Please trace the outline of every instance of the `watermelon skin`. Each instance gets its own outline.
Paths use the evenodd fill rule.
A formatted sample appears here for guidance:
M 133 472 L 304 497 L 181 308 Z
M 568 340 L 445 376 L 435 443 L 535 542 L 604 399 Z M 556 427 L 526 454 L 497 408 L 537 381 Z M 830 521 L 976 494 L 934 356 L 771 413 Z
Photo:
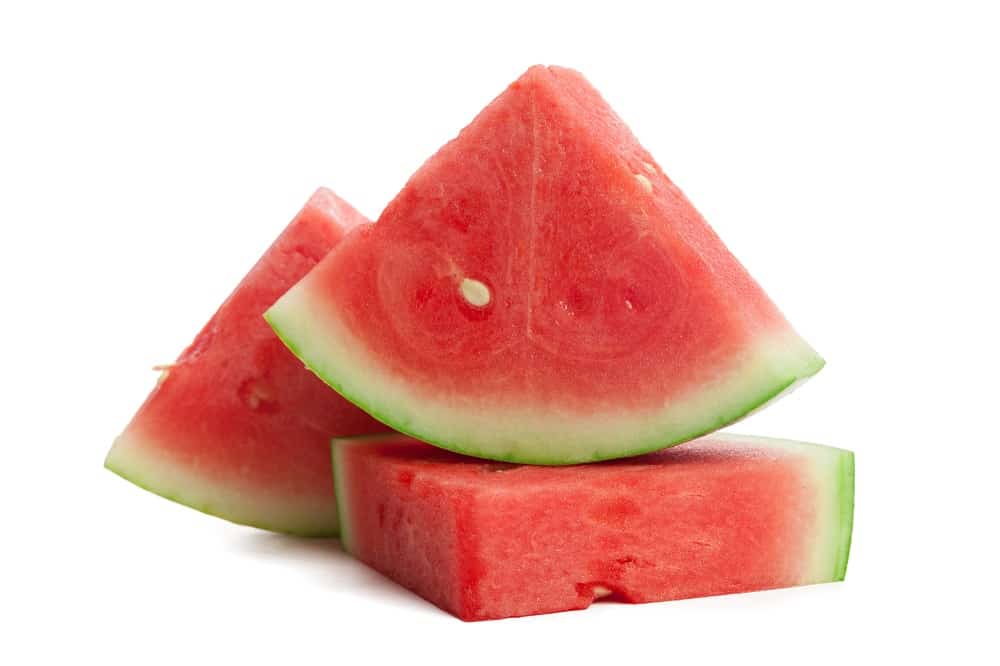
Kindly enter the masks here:
M 813 444 L 719 433 L 676 448 L 631 459 L 568 467 L 546 467 L 491 463 L 440 450 L 401 435 L 335 440 L 333 452 L 343 546 L 350 554 L 462 620 L 483 620 L 582 609 L 601 598 L 628 603 L 644 603 L 839 581 L 845 579 L 853 517 L 854 458 L 852 452 Z
M 354 235 L 264 315 L 286 343 L 325 382 L 394 429 L 457 452 L 491 459 L 550 465 L 609 459 L 655 450 L 691 439 L 732 423 L 818 371 L 825 363 L 796 332 L 670 179 L 583 77 L 569 69 L 536 67 L 528 71 L 417 171 L 372 227 Z
M 122 434 L 115 441 L 104 463 L 107 468 L 137 485 L 172 500 L 234 522 L 282 532 L 314 536 L 334 536 L 339 531 L 329 463 L 329 438 L 386 431 L 385 427 L 337 395 L 311 373 L 284 346 L 262 318 L 263 311 L 321 260 L 350 230 L 369 221 L 327 188 L 316 192 L 175 362 L 164 369 L 156 386 Z

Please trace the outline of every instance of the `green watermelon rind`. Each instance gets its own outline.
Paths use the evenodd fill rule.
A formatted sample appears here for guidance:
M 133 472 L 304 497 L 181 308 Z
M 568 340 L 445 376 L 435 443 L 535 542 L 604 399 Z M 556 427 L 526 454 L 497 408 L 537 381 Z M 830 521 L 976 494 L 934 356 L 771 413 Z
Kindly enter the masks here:
M 820 549 L 822 566 L 815 572 L 818 582 L 841 581 L 845 579 L 850 551 L 853 527 L 854 493 L 854 454 L 850 451 L 838 449 L 830 449 L 833 454 L 832 459 L 828 459 L 821 464 L 821 484 L 825 485 L 829 510 L 826 517 L 817 519 L 821 530 L 826 533 L 826 537 L 821 543 Z
M 851 547 L 853 531 L 855 487 L 855 460 L 854 453 L 850 451 L 844 451 L 841 455 L 837 469 L 838 499 L 839 514 L 838 518 L 839 530 L 836 538 L 837 546 L 837 553 L 834 570 L 834 581 L 841 581 L 845 579 Z
M 349 401 L 398 432 L 404 433 L 444 449 L 471 456 L 507 462 L 547 465 L 563 465 L 633 456 L 681 444 L 734 423 L 818 372 L 826 362 L 789 328 L 775 334 L 773 339 L 764 338 L 760 341 L 771 348 L 751 358 L 747 364 L 751 371 L 764 375 L 748 383 L 758 390 L 734 399 L 733 395 L 714 396 L 709 405 L 728 399 L 732 404 L 728 410 L 692 427 L 675 428 L 673 433 L 665 426 L 626 447 L 567 454 L 536 450 L 486 450 L 471 437 L 439 437 L 433 430 L 412 425 L 413 415 L 427 409 L 427 402 L 401 401 L 403 408 L 411 413 L 410 419 L 400 418 L 399 405 L 380 404 L 373 394 L 380 378 L 372 375 L 373 371 L 386 372 L 376 361 L 367 359 L 368 353 L 356 340 L 351 340 L 354 348 L 334 354 L 329 351 L 342 345 L 347 348 L 346 337 L 337 338 L 332 332 L 339 329 L 350 335 L 342 324 L 332 324 L 324 329 L 330 318 L 308 300 L 308 276 L 265 313 L 264 317 L 281 340 L 314 374 Z M 349 388 L 343 380 L 344 375 L 350 376 L 350 382 L 368 392 L 368 396 Z M 673 407 L 670 415 L 684 414 L 691 422 L 688 409 Z M 734 373 L 732 384 L 747 379 L 748 372 Z M 353 359 L 338 364 L 336 356 Z M 458 408 L 446 407 L 442 411 L 459 412 Z M 510 421 L 510 412 L 503 413 Z M 370 368 L 361 367 L 366 361 Z M 602 441 L 613 441 L 609 436 Z
M 331 461 L 333 473 L 333 480 L 340 531 L 339 537 L 342 549 L 346 552 L 351 553 L 352 540 L 353 536 L 349 527 L 349 508 L 346 489 L 346 480 L 343 474 L 343 465 L 339 459 L 340 448 L 337 444 L 339 440 L 334 438 L 331 442 Z
M 236 496 L 247 498 L 250 492 L 241 492 L 198 477 L 179 467 L 169 474 L 164 474 L 164 469 L 171 464 L 161 460 L 156 460 L 149 452 L 139 453 L 125 453 L 119 446 L 121 437 L 115 443 L 105 460 L 104 467 L 128 482 L 153 494 L 208 515 L 236 524 L 299 537 L 318 538 L 338 537 L 339 531 L 338 526 L 319 525 L 322 521 L 302 519 L 302 515 L 320 513 L 301 509 L 290 511 L 288 517 L 277 517 L 270 520 L 256 517 L 267 513 L 278 514 L 273 508 L 277 502 L 273 500 L 266 503 L 267 510 L 244 508 L 240 510 L 231 507 L 241 502 Z M 301 514 L 297 519 L 291 514 Z M 302 527 L 290 527 L 298 523 Z M 147 468 L 145 472 L 141 471 L 142 466 Z M 164 481 L 169 476 L 173 481 Z M 308 525 L 311 521 L 318 524 Z

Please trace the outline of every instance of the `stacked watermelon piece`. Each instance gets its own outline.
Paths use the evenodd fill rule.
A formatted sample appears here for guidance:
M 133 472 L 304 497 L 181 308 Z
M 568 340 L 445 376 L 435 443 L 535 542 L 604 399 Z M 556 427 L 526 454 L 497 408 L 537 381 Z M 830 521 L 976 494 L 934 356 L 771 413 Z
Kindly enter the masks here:
M 842 580 L 846 570 L 853 514 L 853 454 L 847 450 L 775 439 L 714 433 L 820 371 L 823 363 L 594 88 L 575 70 L 541 66 L 529 69 L 419 169 L 373 225 L 327 189 L 318 191 L 159 382 L 106 458 L 109 469 L 158 494 L 233 521 L 298 535 L 338 535 L 347 552 L 464 620 L 490 619 L 584 608 L 597 599 L 648 602 Z

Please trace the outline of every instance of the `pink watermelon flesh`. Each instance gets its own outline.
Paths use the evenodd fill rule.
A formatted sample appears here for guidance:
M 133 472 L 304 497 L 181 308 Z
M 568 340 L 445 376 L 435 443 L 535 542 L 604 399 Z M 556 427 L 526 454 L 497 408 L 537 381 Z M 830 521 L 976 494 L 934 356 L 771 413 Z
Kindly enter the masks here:
M 717 434 L 665 451 L 631 459 L 567 467 L 545 467 L 490 463 L 437 449 L 399 434 L 334 441 L 334 459 L 343 547 L 360 560 L 463 620 L 494 619 L 585 608 L 600 598 L 635 604 L 844 580 L 853 516 L 853 453 L 839 449 L 784 440 Z
M 318 190 L 181 355 L 163 372 L 157 385 L 107 455 L 106 467 L 140 486 L 165 497 L 228 520 L 277 531 L 311 535 L 336 535 L 338 528 L 329 459 L 330 437 L 387 431 L 385 427 L 337 395 L 311 373 L 284 346 L 262 318 L 263 311 L 322 259 L 349 231 L 368 220 L 329 190 Z
M 514 83 L 453 140 L 421 167 L 373 225 L 353 235 L 265 314 L 281 337 L 319 376 L 358 405 L 396 429 L 446 448 L 486 458 L 545 464 L 562 464 L 620 457 L 683 442 L 734 421 L 820 369 L 824 361 L 795 333 L 776 307 L 595 90 L 576 71 L 535 66 Z

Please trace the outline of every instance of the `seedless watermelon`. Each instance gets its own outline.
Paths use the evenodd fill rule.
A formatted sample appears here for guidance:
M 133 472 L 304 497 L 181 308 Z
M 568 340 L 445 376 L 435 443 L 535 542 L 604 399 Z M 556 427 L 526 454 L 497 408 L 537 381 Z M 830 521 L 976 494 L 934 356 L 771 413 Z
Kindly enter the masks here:
M 487 458 L 545 464 L 563 464 L 628 456 L 685 441 L 734 421 L 820 369 L 824 361 L 795 332 L 775 306 L 595 90 L 576 71 L 535 66 L 492 102 L 474 121 L 419 169 L 374 225 L 352 236 L 267 312 L 267 318 L 288 345 L 325 381 L 370 413 L 396 429 L 445 448 Z
M 257 263 L 178 359 L 163 371 L 157 385 L 107 455 L 106 467 L 140 486 L 165 497 L 229 520 L 272 530 L 309 535 L 335 535 L 337 520 L 329 462 L 330 437 L 377 432 L 387 429 L 336 394 L 303 367 L 301 362 L 284 347 L 261 317 L 264 310 L 317 263 L 350 229 L 368 221 L 331 191 L 320 188 Z
M 399 435 L 335 441 L 334 465 L 344 548 L 370 566 L 464 620 L 491 619 L 585 608 L 598 598 L 637 603 L 758 590 L 843 580 L 846 570 L 852 528 L 854 460 L 850 451 L 783 440 L 717 434 L 669 450 L 630 459 L 558 468 L 491 463 L 441 450 Z

